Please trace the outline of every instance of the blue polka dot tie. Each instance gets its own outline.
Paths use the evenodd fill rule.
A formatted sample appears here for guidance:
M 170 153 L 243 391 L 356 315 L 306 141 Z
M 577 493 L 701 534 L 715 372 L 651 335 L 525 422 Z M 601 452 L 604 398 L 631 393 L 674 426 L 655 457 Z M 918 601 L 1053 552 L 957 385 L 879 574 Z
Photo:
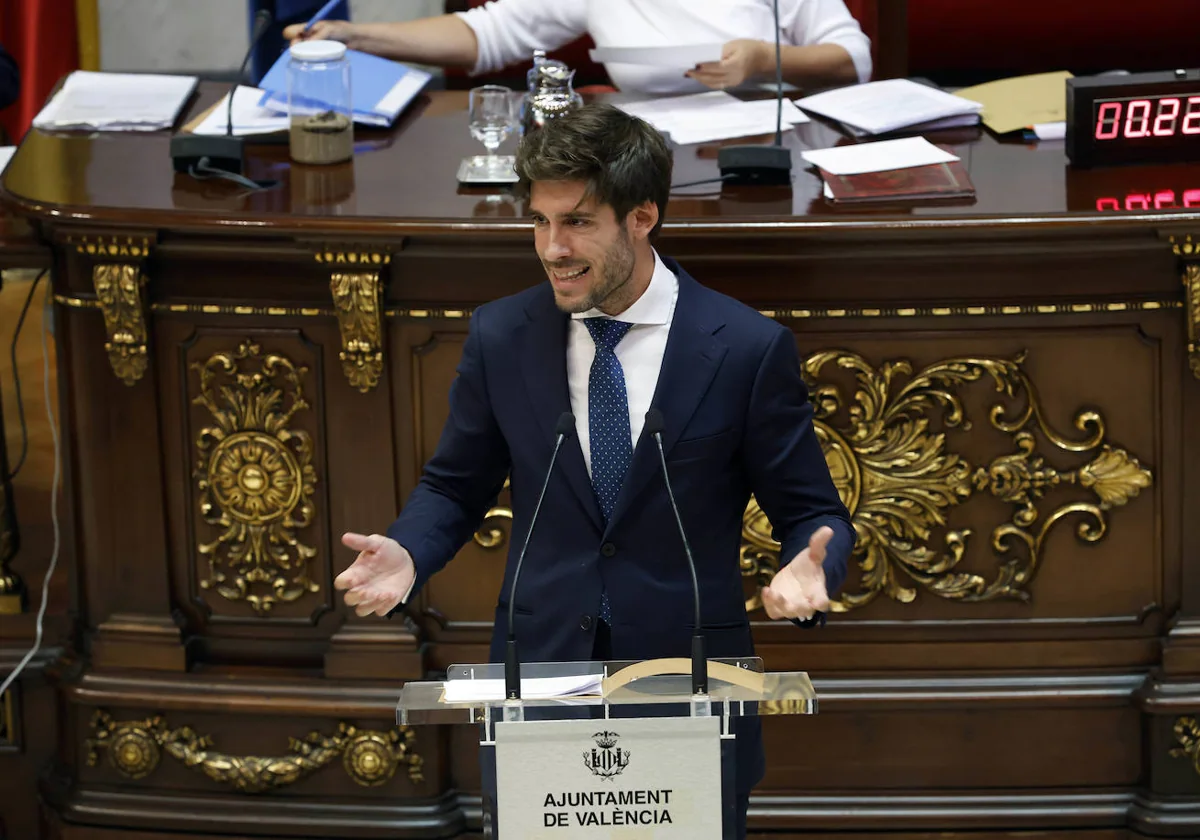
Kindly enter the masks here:
M 593 317 L 584 320 L 596 347 L 595 357 L 590 370 L 588 389 L 588 419 L 592 483 L 605 523 L 610 519 L 619 491 L 632 458 L 632 444 L 627 392 L 622 368 L 615 354 L 615 348 L 630 328 L 632 324 L 606 318 Z M 607 594 L 601 592 L 600 619 L 611 626 L 611 611 Z

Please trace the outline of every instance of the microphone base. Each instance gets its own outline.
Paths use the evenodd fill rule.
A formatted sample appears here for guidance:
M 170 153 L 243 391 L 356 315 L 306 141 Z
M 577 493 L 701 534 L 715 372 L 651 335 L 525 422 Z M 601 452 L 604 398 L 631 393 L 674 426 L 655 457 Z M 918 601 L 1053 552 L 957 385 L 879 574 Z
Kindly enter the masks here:
M 692 639 L 691 655 L 692 687 L 693 695 L 708 695 L 707 672 L 707 660 L 705 648 L 705 640 L 702 634 L 696 632 Z
M 718 166 L 726 184 L 738 186 L 747 185 L 788 186 L 791 182 L 792 159 L 790 150 L 781 146 L 769 145 L 739 145 L 720 148 L 718 154 Z
M 507 700 L 521 700 L 521 688 L 520 665 L 516 640 L 511 637 L 507 642 L 505 654 L 505 695 Z
M 245 141 L 243 137 L 224 135 L 209 136 L 190 134 L 176 134 L 170 140 L 170 150 L 175 172 L 187 173 L 205 158 L 209 167 L 239 175 L 243 174 Z

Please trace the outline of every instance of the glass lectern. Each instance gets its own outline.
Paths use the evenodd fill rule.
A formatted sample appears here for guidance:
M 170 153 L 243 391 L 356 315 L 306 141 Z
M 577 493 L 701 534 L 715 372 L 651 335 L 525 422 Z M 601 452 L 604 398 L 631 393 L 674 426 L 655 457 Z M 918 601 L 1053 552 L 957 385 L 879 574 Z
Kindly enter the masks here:
M 484 768 L 483 828 L 488 837 L 517 840 L 617 837 L 622 827 L 637 827 L 662 840 L 724 840 L 733 834 L 734 731 L 738 717 L 817 713 L 817 699 L 806 672 L 764 672 L 761 658 L 709 659 L 707 694 L 693 695 L 689 658 L 637 661 L 530 663 L 521 665 L 521 700 L 506 699 L 504 664 L 455 665 L 448 669 L 446 681 L 409 682 L 403 689 L 397 707 L 397 721 L 404 725 L 473 724 L 480 727 L 481 764 Z

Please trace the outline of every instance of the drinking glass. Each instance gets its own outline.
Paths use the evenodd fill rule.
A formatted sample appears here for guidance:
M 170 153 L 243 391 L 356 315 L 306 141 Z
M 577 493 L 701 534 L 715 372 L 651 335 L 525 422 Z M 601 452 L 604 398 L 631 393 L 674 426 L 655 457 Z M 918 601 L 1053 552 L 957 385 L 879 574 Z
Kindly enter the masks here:
M 499 157 L 496 153 L 499 147 L 517 127 L 516 95 L 510 89 L 497 85 L 485 85 L 469 90 L 469 125 L 472 136 L 484 145 L 487 155 L 482 164 L 489 175 L 499 175 L 508 159 Z

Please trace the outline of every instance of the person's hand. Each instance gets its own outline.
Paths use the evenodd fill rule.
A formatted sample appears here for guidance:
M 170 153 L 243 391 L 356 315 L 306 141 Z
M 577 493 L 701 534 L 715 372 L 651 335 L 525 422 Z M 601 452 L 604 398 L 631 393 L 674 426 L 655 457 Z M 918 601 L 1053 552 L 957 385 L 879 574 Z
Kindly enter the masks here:
M 334 580 L 335 589 L 345 591 L 344 603 L 355 608 L 356 615 L 365 616 L 377 613 L 384 617 L 401 602 L 414 582 L 416 571 L 411 555 L 394 540 L 377 534 L 367 536 L 347 532 L 342 538 L 343 545 L 360 552 L 354 562 Z
M 686 72 L 685 76 L 692 78 L 713 89 L 723 89 L 735 87 L 749 79 L 762 74 L 767 66 L 774 64 L 773 46 L 761 41 L 746 39 L 741 39 L 727 42 L 723 48 L 722 57 L 719 62 L 705 62 Z
M 808 546 L 776 574 L 770 585 L 762 590 L 762 600 L 767 615 L 772 619 L 809 619 L 818 611 L 826 611 L 830 603 L 826 587 L 823 565 L 828 544 L 833 535 L 833 530 L 827 526 L 822 526 L 810 538 Z
M 343 42 L 349 46 L 354 37 L 353 25 L 350 21 L 336 20 L 323 20 L 316 23 L 306 32 L 304 23 L 293 24 L 285 28 L 283 32 L 283 38 L 291 44 L 306 40 L 333 40 Z

